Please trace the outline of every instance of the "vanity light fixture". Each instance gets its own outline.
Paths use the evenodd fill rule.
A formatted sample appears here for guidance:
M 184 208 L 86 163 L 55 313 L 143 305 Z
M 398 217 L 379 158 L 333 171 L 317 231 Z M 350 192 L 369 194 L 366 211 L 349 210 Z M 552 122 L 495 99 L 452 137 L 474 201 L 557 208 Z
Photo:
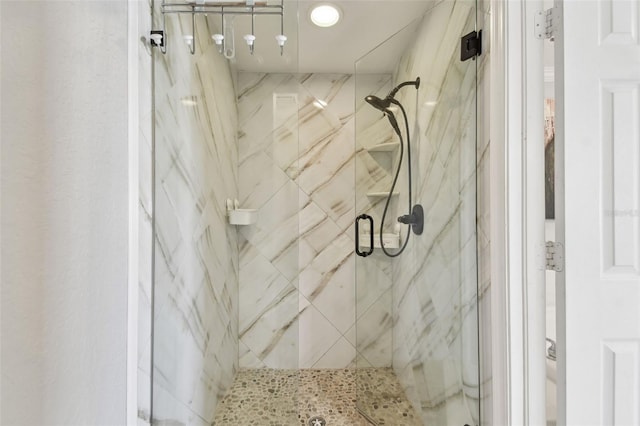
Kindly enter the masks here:
M 337 6 L 327 3 L 322 3 L 313 7 L 310 12 L 310 20 L 317 26 L 325 28 L 333 26 L 337 24 L 341 18 L 341 13 Z

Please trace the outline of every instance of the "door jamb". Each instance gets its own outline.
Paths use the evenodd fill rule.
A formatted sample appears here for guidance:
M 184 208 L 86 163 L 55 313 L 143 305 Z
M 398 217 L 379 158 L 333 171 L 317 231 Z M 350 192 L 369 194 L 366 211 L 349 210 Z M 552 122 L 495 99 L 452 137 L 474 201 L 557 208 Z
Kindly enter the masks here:
M 544 206 L 544 178 L 539 179 L 539 174 L 544 173 L 543 130 L 543 95 L 544 91 L 542 41 L 535 38 L 533 14 L 542 9 L 542 0 L 490 0 L 491 19 L 490 24 L 490 147 L 491 305 L 492 351 L 491 404 L 492 424 L 527 425 L 545 424 L 544 291 L 544 209 L 534 209 L 526 206 Z

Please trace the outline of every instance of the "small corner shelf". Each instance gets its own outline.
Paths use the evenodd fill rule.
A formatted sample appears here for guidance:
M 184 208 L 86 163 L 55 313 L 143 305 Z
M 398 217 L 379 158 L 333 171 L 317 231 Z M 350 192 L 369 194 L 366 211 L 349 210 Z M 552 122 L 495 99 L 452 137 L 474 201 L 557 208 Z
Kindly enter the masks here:
M 256 223 L 258 218 L 258 209 L 238 209 L 238 200 L 226 199 L 226 206 L 228 222 L 232 225 L 251 225 Z
M 400 144 L 399 142 L 387 142 L 389 143 L 384 143 L 378 144 L 368 148 L 367 151 L 370 152 L 390 152 L 394 151 L 399 148 Z
M 400 247 L 400 234 L 394 233 L 383 233 L 382 235 L 385 248 L 389 248 L 396 249 Z M 364 234 L 360 235 L 360 247 L 370 248 L 370 243 L 371 235 L 369 232 Z M 374 233 L 374 248 L 381 248 L 380 239 L 380 233 Z
M 368 197 L 375 198 L 383 198 L 388 196 L 389 194 L 389 192 L 369 192 L 366 194 Z M 395 192 L 391 193 L 392 196 L 396 196 L 399 195 L 399 192 Z

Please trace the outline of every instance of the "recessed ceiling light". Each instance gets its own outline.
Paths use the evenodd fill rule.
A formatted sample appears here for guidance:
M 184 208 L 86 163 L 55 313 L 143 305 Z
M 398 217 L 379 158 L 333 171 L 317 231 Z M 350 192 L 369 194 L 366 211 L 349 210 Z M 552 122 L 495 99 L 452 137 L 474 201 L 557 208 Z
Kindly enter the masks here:
M 316 25 L 320 27 L 330 27 L 338 23 L 340 19 L 341 15 L 340 11 L 336 6 L 329 4 L 320 4 L 312 8 L 310 14 L 310 18 L 312 22 Z

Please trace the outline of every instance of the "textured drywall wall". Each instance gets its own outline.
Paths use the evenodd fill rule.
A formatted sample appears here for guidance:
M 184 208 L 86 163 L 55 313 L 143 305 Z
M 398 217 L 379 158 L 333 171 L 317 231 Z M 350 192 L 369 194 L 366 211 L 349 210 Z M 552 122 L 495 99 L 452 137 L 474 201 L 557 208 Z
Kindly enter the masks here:
M 1 5 L 2 51 L 2 348 L 2 424 L 62 424 L 69 425 L 124 424 L 126 396 L 127 223 L 127 1 L 37 2 L 3 1 Z

